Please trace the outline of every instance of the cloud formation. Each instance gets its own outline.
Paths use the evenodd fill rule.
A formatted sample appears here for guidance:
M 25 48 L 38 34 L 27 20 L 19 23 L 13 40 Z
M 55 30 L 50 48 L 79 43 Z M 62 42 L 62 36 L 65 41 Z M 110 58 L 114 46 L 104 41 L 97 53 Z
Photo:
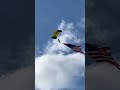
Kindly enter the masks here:
M 44 90 L 58 90 L 62 89 L 73 90 L 80 90 L 80 89 L 84 90 L 84 69 L 85 59 L 84 55 L 83 55 L 79 53 L 68 53 L 71 52 L 70 49 L 62 44 L 61 44 L 56 40 L 50 40 L 52 41 L 48 41 L 48 43 L 44 49 L 44 53 L 38 57 L 36 57 L 35 62 L 35 85 L 37 89 Z M 83 43 L 83 40 L 79 39 L 78 39 L 77 35 L 78 36 L 77 30 L 75 30 L 75 28 L 72 22 L 71 23 L 67 23 L 63 20 L 59 26 L 58 25 L 58 29 L 59 29 L 63 30 L 62 34 L 59 37 L 60 41 L 64 43 L 71 43 L 79 45 L 79 44 Z

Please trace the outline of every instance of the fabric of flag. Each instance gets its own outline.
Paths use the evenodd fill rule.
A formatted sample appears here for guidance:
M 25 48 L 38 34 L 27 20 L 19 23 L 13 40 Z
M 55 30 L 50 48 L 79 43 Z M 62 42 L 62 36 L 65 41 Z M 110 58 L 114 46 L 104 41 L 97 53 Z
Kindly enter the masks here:
M 118 62 L 113 59 L 111 54 L 110 49 L 109 47 L 101 47 L 97 45 L 93 45 L 86 43 L 85 44 L 85 50 L 86 54 L 90 56 L 95 60 L 97 61 L 95 62 L 108 62 L 114 65 L 119 69 L 120 69 L 120 64 L 119 66 Z
M 63 43 L 65 45 L 73 50 L 73 51 L 82 53 L 83 55 L 84 53 L 80 47 L 82 46 L 76 46 L 71 44 L 67 44 Z

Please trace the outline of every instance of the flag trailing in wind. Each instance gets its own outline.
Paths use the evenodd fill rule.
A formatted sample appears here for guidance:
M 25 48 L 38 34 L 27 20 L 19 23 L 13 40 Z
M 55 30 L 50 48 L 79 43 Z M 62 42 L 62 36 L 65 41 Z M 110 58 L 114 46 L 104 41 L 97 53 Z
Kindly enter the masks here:
M 70 44 L 62 43 L 65 45 L 73 50 L 73 51 L 82 53 L 83 55 L 84 53 L 80 47 L 82 46 L 78 46 Z
M 96 59 L 96 62 L 106 62 L 110 63 L 114 65 L 119 69 L 120 69 L 120 66 L 117 61 L 114 60 L 111 54 L 110 49 L 109 47 L 101 47 L 97 45 L 93 45 L 86 43 L 85 44 L 85 48 L 86 46 L 85 50 L 87 55 L 91 56 L 95 61 Z

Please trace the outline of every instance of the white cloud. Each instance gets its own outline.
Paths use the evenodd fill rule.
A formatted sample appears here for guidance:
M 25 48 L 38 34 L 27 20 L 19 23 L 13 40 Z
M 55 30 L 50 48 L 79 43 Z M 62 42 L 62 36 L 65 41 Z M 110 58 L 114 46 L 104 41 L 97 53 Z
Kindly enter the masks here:
M 85 17 L 84 17 L 80 20 L 81 21 L 76 24 L 81 28 L 83 28 L 84 31 L 85 29 Z
M 36 45 L 35 52 L 35 57 L 36 57 L 42 54 L 44 52 L 40 51 L 40 50 Z
M 114 66 L 108 63 L 97 63 L 93 65 L 92 65 L 88 68 L 86 70 L 86 76 L 85 74 L 86 78 L 85 76 L 86 80 L 86 90 L 120 90 L 120 70 L 119 70 Z
M 76 76 L 78 80 L 81 80 L 81 78 L 84 78 L 84 56 L 83 56 L 78 53 L 76 54 L 65 55 L 57 54 L 49 55 L 49 54 L 41 56 L 41 57 L 36 58 L 35 66 L 36 70 L 35 68 L 35 74 L 36 86 L 37 88 L 41 88 L 43 90 L 51 90 L 53 87 L 55 90 L 62 88 L 73 88 L 77 87 L 78 83 L 76 81 L 72 81 L 76 79 Z M 78 85 L 81 87 L 83 87 L 80 84 Z
M 38 88 L 42 90 L 56 90 L 62 88 L 66 88 L 70 90 L 79 90 L 84 88 L 84 69 L 85 59 L 84 55 L 83 55 L 79 53 L 75 53 L 71 54 L 69 53 L 70 49 L 57 41 L 58 40 L 51 40 L 50 42 L 49 40 L 44 50 L 44 54 L 40 56 L 35 59 L 35 82 L 36 88 Z M 77 36 L 78 33 L 75 30 L 75 28 L 72 22 L 71 23 L 67 23 L 63 20 L 61 24 L 58 27 L 58 29 L 62 29 L 63 32 L 62 33 L 59 37 L 59 40 L 60 38 L 61 42 L 66 43 L 80 44 L 81 43 L 81 39 L 78 39 Z

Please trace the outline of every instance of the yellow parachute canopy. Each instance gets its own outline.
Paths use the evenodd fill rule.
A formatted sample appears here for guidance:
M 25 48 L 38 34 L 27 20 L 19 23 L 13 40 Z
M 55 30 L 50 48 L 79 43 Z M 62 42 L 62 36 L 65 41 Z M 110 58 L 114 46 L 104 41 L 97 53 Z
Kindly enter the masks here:
M 62 31 L 60 30 L 58 30 L 54 32 L 52 36 L 53 40 L 54 38 L 55 40 Z

